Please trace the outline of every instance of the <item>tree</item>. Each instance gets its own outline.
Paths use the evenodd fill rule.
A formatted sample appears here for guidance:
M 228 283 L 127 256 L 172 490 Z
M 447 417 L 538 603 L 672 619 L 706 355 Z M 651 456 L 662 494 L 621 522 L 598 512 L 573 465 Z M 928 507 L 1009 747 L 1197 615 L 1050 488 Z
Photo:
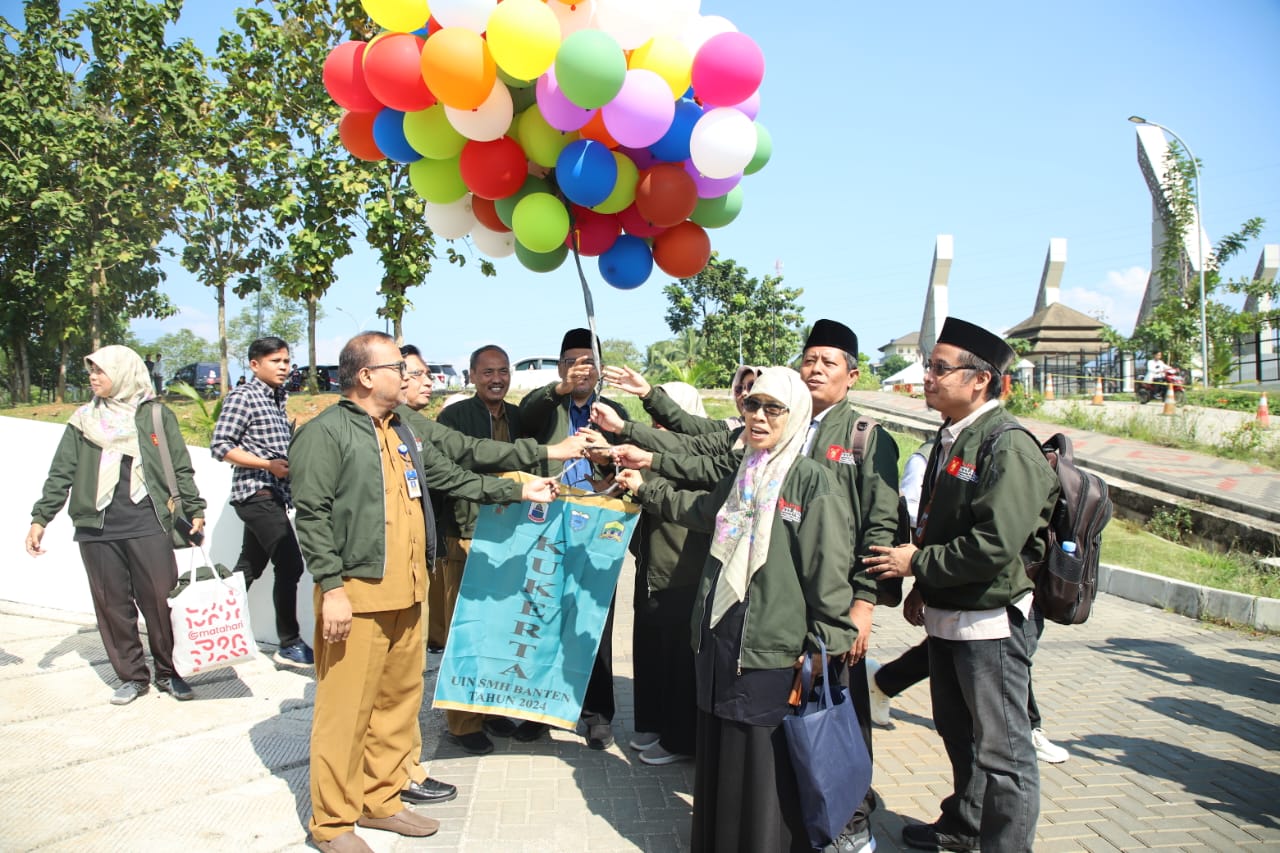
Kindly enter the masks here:
M 266 336 L 279 337 L 288 343 L 291 352 L 298 349 L 306 334 L 306 310 L 302 304 L 283 295 L 279 286 L 270 280 L 266 280 L 256 294 L 255 304 L 244 307 L 227 325 L 226 341 L 230 357 L 234 357 L 239 364 L 242 372 L 247 368 L 247 351 L 254 340 Z M 323 318 L 323 310 L 318 310 L 318 318 Z
M 888 377 L 908 366 L 911 362 L 906 358 L 899 354 L 895 353 L 885 357 L 882 361 L 878 372 L 881 377 Z
M 729 380 L 737 363 L 784 364 L 800 349 L 803 315 L 797 301 L 803 290 L 781 287 L 781 276 L 765 276 L 763 280 L 748 277 L 747 271 L 731 260 L 714 257 L 694 278 L 681 279 L 663 288 L 670 304 L 665 318 L 669 328 L 677 333 L 693 329 L 701 340 L 703 356 L 712 368 L 707 381 L 723 384 Z
M 605 339 L 602 343 L 602 352 L 601 357 L 606 365 L 627 366 L 636 369 L 640 369 L 644 363 L 644 358 L 633 342 L 620 339 Z
M 151 344 L 146 346 L 144 352 L 160 352 L 162 356 L 162 363 L 166 365 L 166 372 L 170 374 L 181 367 L 196 362 L 210 362 L 217 361 L 219 349 L 218 345 L 199 336 L 189 329 L 183 328 L 177 332 L 161 335 Z

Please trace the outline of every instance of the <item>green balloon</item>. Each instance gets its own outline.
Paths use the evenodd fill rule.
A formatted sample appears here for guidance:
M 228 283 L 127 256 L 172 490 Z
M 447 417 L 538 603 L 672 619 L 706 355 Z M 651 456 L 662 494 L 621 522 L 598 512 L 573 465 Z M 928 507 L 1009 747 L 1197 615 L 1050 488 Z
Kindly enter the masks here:
M 748 175 L 756 173 L 766 165 L 772 155 L 772 141 L 769 132 L 760 124 L 756 121 L 755 126 L 757 137 L 757 144 L 755 154 L 744 169 L 744 174 Z
M 532 88 L 536 82 L 536 78 L 533 80 L 523 80 L 512 75 L 498 66 L 497 69 L 497 76 L 507 85 L 509 89 L 521 89 Z
M 403 131 L 406 139 L 417 152 L 430 159 L 442 160 L 458 157 L 467 141 L 450 123 L 442 105 L 438 104 L 424 110 L 406 113 L 403 120 Z
M 618 43 L 608 34 L 596 29 L 582 29 L 565 38 L 557 53 L 554 66 L 556 80 L 565 96 L 573 103 L 585 109 L 596 109 L 611 101 L 621 90 L 627 70 L 626 59 Z
M 536 192 L 526 196 L 516 204 L 512 217 L 512 229 L 518 243 L 537 253 L 548 253 L 564 245 L 570 226 L 568 212 L 563 203 L 550 193 Z
M 502 223 L 508 228 L 512 228 L 512 217 L 516 204 L 526 196 L 534 192 L 552 193 L 552 188 L 548 180 L 530 175 L 525 180 L 521 188 L 514 194 L 505 198 L 496 200 L 494 204 L 496 213 Z
M 744 194 L 742 187 L 738 185 L 723 196 L 709 199 L 700 199 L 697 204 L 693 213 L 689 216 L 689 220 L 705 228 L 718 228 L 729 224 L 736 218 L 742 209 Z
M 635 199 L 635 192 L 639 177 L 638 169 L 630 157 L 615 151 L 613 155 L 618 168 L 618 176 L 614 187 L 605 200 L 591 208 L 595 212 L 606 214 L 618 213 L 630 206 Z
M 513 127 L 518 130 L 518 137 L 528 158 L 537 164 L 547 168 L 555 168 L 558 157 L 563 148 L 581 136 L 576 132 L 562 132 L 549 125 L 538 109 L 528 109 L 520 115 Z
M 553 271 L 561 266 L 568 254 L 568 247 L 562 244 L 558 248 L 546 253 L 537 253 L 527 248 L 517 240 L 515 244 L 515 254 L 519 262 L 528 269 L 535 272 L 549 272 Z
M 455 157 L 450 159 L 436 160 L 426 158 L 416 161 L 409 166 L 409 175 L 411 184 L 421 197 L 430 202 L 441 204 L 447 204 L 461 199 L 468 191 L 460 172 L 459 159 Z
M 531 86 L 527 88 L 516 88 L 509 86 L 508 87 L 512 100 L 514 113 L 518 114 L 526 110 L 530 107 L 536 104 L 536 90 Z

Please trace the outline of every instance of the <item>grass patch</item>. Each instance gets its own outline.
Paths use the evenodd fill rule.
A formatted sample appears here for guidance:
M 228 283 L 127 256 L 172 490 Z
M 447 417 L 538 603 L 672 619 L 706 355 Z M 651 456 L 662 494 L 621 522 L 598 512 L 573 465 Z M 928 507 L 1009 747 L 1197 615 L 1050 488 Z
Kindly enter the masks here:
M 1138 523 L 1118 517 L 1112 520 L 1104 531 L 1101 556 L 1103 562 L 1218 589 L 1271 598 L 1280 598 L 1280 576 L 1258 569 L 1254 556 L 1237 552 L 1221 553 L 1206 551 L 1168 541 L 1144 529 Z

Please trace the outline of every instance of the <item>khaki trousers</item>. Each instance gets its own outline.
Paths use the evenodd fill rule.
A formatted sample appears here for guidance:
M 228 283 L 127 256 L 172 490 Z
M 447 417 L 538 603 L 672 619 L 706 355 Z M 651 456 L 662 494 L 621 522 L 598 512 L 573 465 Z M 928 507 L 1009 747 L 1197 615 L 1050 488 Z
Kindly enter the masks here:
M 342 643 L 325 643 L 319 609 L 320 590 L 317 585 L 315 650 L 317 678 L 310 755 L 310 781 L 312 812 L 309 828 L 313 839 L 326 842 L 352 830 L 360 816 L 389 817 L 404 809 L 399 793 L 406 783 L 407 767 L 419 757 L 410 755 L 416 742 L 421 751 L 418 717 L 423 691 L 422 607 L 416 604 L 402 610 L 354 614 L 349 637 Z

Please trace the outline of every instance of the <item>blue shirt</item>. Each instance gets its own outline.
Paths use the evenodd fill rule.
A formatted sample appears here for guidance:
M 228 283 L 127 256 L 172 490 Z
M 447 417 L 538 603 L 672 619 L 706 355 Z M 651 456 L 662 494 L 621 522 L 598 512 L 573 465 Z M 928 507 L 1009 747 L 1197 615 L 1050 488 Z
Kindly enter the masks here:
M 590 480 L 592 469 L 590 461 L 584 457 L 579 457 L 565 467 L 564 481 L 569 485 L 593 492 L 594 488 Z M 570 435 L 575 434 L 582 428 L 590 425 L 590 410 L 595 398 L 593 394 L 583 405 L 579 406 L 570 399 L 568 407 L 568 412 L 570 423 Z

